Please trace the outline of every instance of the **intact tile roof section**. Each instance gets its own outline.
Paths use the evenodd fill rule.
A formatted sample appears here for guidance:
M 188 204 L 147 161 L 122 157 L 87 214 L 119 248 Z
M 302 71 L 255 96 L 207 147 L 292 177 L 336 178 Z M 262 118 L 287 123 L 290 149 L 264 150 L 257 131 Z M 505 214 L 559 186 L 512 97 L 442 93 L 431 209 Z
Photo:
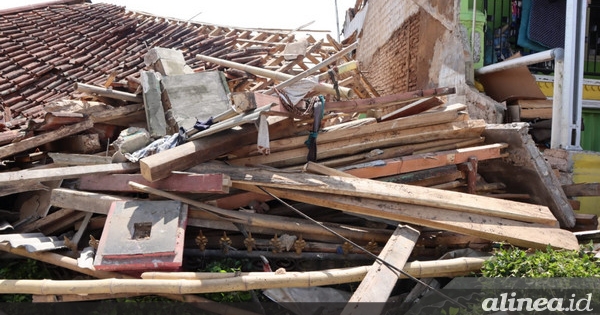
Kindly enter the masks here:
M 194 57 L 197 53 L 220 57 L 233 52 L 240 52 L 245 58 L 255 53 L 257 57 L 251 60 L 264 62 L 258 54 L 265 55 L 268 50 L 246 49 L 251 41 L 259 41 L 270 43 L 293 41 L 293 36 L 284 33 L 270 32 L 257 34 L 250 30 L 240 30 L 167 19 L 125 10 L 122 6 L 99 3 L 93 4 L 51 5 L 47 7 L 0 15 L 0 104 L 3 109 L 0 113 L 0 122 L 8 122 L 17 117 L 35 117 L 43 114 L 42 108 L 45 103 L 67 96 L 74 91 L 74 82 L 103 85 L 111 73 L 117 73 L 117 80 L 138 75 L 140 70 L 145 67 L 142 56 L 152 47 L 174 48 L 183 51 L 187 64 L 194 69 L 202 70 L 206 66 Z

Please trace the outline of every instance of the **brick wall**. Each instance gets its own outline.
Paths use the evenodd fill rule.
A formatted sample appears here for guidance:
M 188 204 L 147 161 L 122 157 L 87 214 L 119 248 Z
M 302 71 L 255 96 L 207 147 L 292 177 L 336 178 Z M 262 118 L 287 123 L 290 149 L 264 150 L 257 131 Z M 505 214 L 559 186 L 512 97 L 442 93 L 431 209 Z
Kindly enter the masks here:
M 470 79 L 465 75 L 469 70 L 469 48 L 461 33 L 458 20 L 459 0 L 370 0 L 361 35 L 357 56 L 363 74 L 381 96 L 410 91 L 440 87 L 455 87 L 458 94 L 448 97 L 450 103 L 466 103 L 472 118 L 481 118 L 493 124 L 501 121 L 502 107 L 479 95 L 475 96 L 473 90 L 467 83 Z

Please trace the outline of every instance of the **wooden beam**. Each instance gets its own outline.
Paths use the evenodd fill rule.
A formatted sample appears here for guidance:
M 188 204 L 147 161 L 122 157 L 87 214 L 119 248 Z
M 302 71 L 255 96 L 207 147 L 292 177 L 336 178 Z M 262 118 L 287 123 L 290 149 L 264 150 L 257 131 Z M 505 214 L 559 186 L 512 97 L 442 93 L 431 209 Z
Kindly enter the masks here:
M 562 185 L 563 190 L 568 197 L 591 196 L 600 196 L 600 183 L 576 183 L 578 184 Z
M 49 152 L 48 155 L 52 160 L 53 164 L 59 166 L 91 165 L 108 164 L 112 163 L 112 156 L 102 156 L 87 154 L 75 154 L 57 153 Z
M 268 171 L 264 169 L 239 167 L 233 167 L 215 163 L 198 165 L 189 171 L 201 173 L 218 171 L 229 175 L 234 184 L 249 184 L 267 187 L 292 189 L 303 191 L 335 194 L 362 198 L 366 198 L 459 211 L 471 214 L 478 214 L 528 222 L 544 224 L 552 226 L 556 225 L 556 220 L 547 207 L 538 205 L 522 203 L 456 192 L 402 184 L 383 182 L 369 179 L 314 175 L 306 173 L 300 174 Z
M 362 153 L 355 155 L 347 156 L 319 161 L 319 163 L 329 167 L 341 167 L 353 164 L 365 163 L 371 161 L 391 159 L 412 154 L 420 154 L 446 150 L 451 150 L 479 145 L 484 144 L 484 139 L 481 137 L 475 137 L 473 138 L 436 140 L 424 143 L 411 144 L 372 150 L 367 153 Z
M 364 136 L 368 135 L 401 130 L 407 130 L 434 125 L 448 123 L 461 119 L 460 111 L 466 109 L 465 105 L 458 104 L 448 106 L 442 110 L 429 113 L 425 113 L 409 117 L 397 119 L 393 121 L 378 123 L 371 123 L 364 125 L 351 126 L 343 129 L 331 128 L 325 132 L 320 132 L 317 139 L 319 144 L 350 139 L 354 138 L 360 135 Z M 275 139 L 271 140 L 269 145 L 271 154 L 278 152 L 305 147 L 306 136 L 293 137 L 283 138 L 279 140 Z M 231 152 L 231 156 L 243 157 L 256 155 L 260 154 L 254 145 L 249 145 Z
M 345 167 L 341 170 L 357 177 L 366 178 L 375 178 L 394 175 L 444 166 L 451 165 L 455 165 L 467 162 L 470 157 L 475 157 L 479 160 L 483 160 L 499 158 L 505 156 L 501 151 L 508 146 L 503 143 L 492 144 L 455 150 L 406 156 L 385 160 L 375 166 L 367 164 Z
M 538 224 L 499 218 L 483 214 L 477 214 L 410 204 L 406 204 L 375 199 L 340 195 L 275 188 L 264 188 L 269 192 L 281 198 L 318 205 L 361 215 L 365 215 L 453 232 L 478 237 L 497 242 L 507 243 L 518 246 L 543 250 L 549 245 L 555 248 L 574 250 L 579 249 L 579 244 L 573 233 L 559 228 Z M 263 191 L 252 185 L 234 183 L 233 187 L 255 192 Z
M 138 192 L 127 184 L 130 180 L 155 188 L 167 191 L 193 193 L 215 193 L 222 194 L 229 193 L 229 189 L 231 182 L 228 176 L 223 174 L 201 174 L 173 173 L 172 175 L 164 179 L 153 182 L 146 181 L 141 174 L 110 174 L 88 175 L 81 177 L 78 186 L 79 190 L 92 191 L 121 192 Z
M 401 107 L 393 111 L 382 116 L 379 120 L 382 121 L 386 121 L 399 118 L 418 114 L 441 105 L 445 103 L 439 98 L 437 97 L 432 97 L 428 98 L 424 98 Z
M 331 235 L 330 232 L 317 225 L 312 224 L 308 220 L 285 217 L 287 218 L 271 215 L 259 214 L 255 213 L 251 214 L 237 211 L 232 211 L 221 209 L 211 205 L 149 187 L 136 183 L 130 182 L 130 185 L 139 191 L 142 191 L 185 203 L 191 206 L 211 213 L 220 216 L 221 219 L 240 224 L 258 227 L 274 228 L 287 230 L 299 233 L 305 232 L 312 234 Z M 373 237 L 377 237 L 380 241 L 389 237 L 388 235 L 374 235 L 365 229 L 355 229 L 346 227 L 339 225 L 333 225 L 332 229 L 341 234 L 352 239 L 357 239 L 369 242 Z M 193 210 L 190 212 L 193 217 Z
M 61 127 L 61 128 L 29 138 L 0 147 L 0 159 L 3 158 L 8 157 L 26 150 L 32 149 L 47 143 L 81 132 L 89 129 L 93 127 L 93 120 L 85 120 L 85 121 L 71 125 Z
M 72 230 L 75 223 L 76 222 L 84 218 L 88 214 L 85 212 L 76 211 L 70 215 L 63 218 L 61 220 L 55 221 L 40 228 L 41 232 L 45 235 L 54 235 L 67 229 Z
M 397 282 L 400 272 L 392 269 L 377 259 L 371 267 L 356 290 L 355 290 L 341 314 L 345 315 L 360 314 L 380 314 Z M 394 232 L 378 256 L 380 259 L 393 266 L 399 270 L 403 270 L 406 263 L 419 237 L 420 232 L 408 226 L 399 225 Z
M 350 113 L 355 112 L 363 112 L 373 108 L 377 108 L 415 100 L 435 96 L 441 96 L 455 93 L 455 88 L 445 87 L 441 88 L 437 88 L 407 92 L 367 99 L 359 99 L 344 101 L 326 103 L 325 108 L 326 111 L 333 111 Z
M 338 156 L 355 154 L 377 148 L 381 148 L 418 143 L 425 143 L 429 141 L 444 139 L 467 138 L 471 138 L 479 136 L 485 128 L 486 123 L 482 120 L 469 120 L 409 129 L 389 131 L 383 131 L 378 133 L 366 135 L 358 134 L 353 138 L 323 143 L 322 144 L 317 136 L 317 159 L 320 160 Z M 236 165 L 267 165 L 275 167 L 283 167 L 301 164 L 305 163 L 307 159 L 308 148 L 303 147 L 295 149 L 272 153 L 268 155 L 260 155 L 230 160 L 230 163 Z
M 51 198 L 50 202 L 53 206 L 58 207 L 72 209 L 86 212 L 90 212 L 107 215 L 113 201 L 118 201 L 135 200 L 132 198 L 95 193 L 79 191 L 65 188 L 57 188 L 52 190 Z
M 138 113 L 144 113 L 144 104 L 140 103 L 141 104 L 136 104 L 120 106 L 94 112 L 90 114 L 90 118 L 96 123 L 104 123 L 111 124 L 115 120 L 117 120 L 123 117 Z
M 16 227 L 16 232 L 21 233 L 28 233 L 34 231 L 39 231 L 41 227 L 55 222 L 62 219 L 75 213 L 76 210 L 63 208 L 56 211 L 42 218 L 35 221 L 22 226 Z
M 210 137 L 203 138 L 188 142 L 171 149 L 144 158 L 140 160 L 141 173 L 145 179 L 151 182 L 168 177 L 172 171 L 182 171 L 195 165 L 218 157 L 244 145 L 256 142 L 258 133 L 254 125 L 242 125 L 240 130 L 226 130 Z M 284 137 L 297 131 L 290 118 L 284 120 L 269 126 L 269 132 L 280 137 Z
M 138 165 L 131 163 L 114 163 L 112 164 L 63 167 L 48 168 L 46 169 L 25 170 L 0 173 L 0 185 L 18 184 L 21 182 L 32 182 L 56 180 L 64 179 L 77 178 L 85 175 L 94 174 L 117 173 L 121 173 L 137 171 L 139 169 Z
M 529 133 L 529 124 L 522 123 L 487 125 L 483 135 L 488 143 L 505 143 L 509 145 L 507 149 L 508 157 L 501 159 L 495 159 L 479 162 L 479 173 L 490 182 L 504 182 L 510 189 L 509 193 L 525 193 L 531 195 L 533 203 L 546 206 L 550 209 L 563 228 L 573 227 L 575 223 L 575 215 L 566 195 L 558 178 L 532 139 Z

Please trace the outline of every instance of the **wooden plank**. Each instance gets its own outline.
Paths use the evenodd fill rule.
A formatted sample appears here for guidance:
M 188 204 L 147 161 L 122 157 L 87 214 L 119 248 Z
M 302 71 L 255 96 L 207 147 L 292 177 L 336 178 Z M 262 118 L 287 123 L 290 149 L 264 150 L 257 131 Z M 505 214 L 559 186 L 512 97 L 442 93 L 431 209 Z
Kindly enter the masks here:
M 143 177 L 147 180 L 152 182 L 169 176 L 172 171 L 182 171 L 195 165 L 218 157 L 244 145 L 255 143 L 258 133 L 255 127 L 249 124 L 241 126 L 240 130 L 227 130 L 211 136 L 188 142 L 171 149 L 141 159 L 139 163 Z M 269 126 L 269 132 L 281 137 L 289 136 L 297 131 L 291 119 L 286 119 Z
M 444 87 L 442 88 L 437 88 L 424 90 L 420 90 L 395 94 L 373 98 L 365 99 L 358 99 L 346 101 L 334 102 L 330 102 L 326 103 L 325 108 L 326 111 L 333 111 L 350 113 L 355 112 L 363 112 L 373 108 L 377 108 L 415 100 L 429 97 L 446 95 L 455 93 L 455 88 Z
M 375 149 L 365 153 L 319 161 L 319 163 L 329 167 L 341 167 L 352 164 L 357 164 L 372 161 L 382 160 L 395 158 L 412 154 L 419 154 L 447 150 L 451 150 L 479 145 L 483 144 L 484 139 L 478 136 L 473 138 L 436 140 L 424 143 L 404 145 L 380 149 Z
M 454 164 L 450 166 L 440 167 L 405 173 L 388 177 L 378 178 L 378 180 L 389 182 L 401 183 L 429 187 L 452 181 L 466 178 L 465 174 L 461 170 L 460 172 Z
M 20 182 L 29 182 L 57 180 L 64 179 L 77 178 L 84 175 L 110 173 L 121 173 L 137 171 L 140 167 L 138 165 L 131 163 L 112 163 L 114 164 L 94 165 L 63 167 L 59 167 L 44 169 L 25 170 L 0 173 L 0 185 L 18 184 Z
M 209 201 L 209 203 L 223 209 L 234 210 L 247 207 L 252 203 L 257 202 L 264 202 L 272 199 L 262 194 L 253 193 L 249 192 L 241 192 L 234 194 L 230 194 L 220 198 Z
M 440 98 L 436 97 L 430 97 L 413 102 L 407 105 L 401 107 L 393 111 L 382 116 L 379 120 L 381 121 L 385 121 L 418 114 L 441 105 L 445 103 Z
M 37 183 L 32 183 L 22 182 L 24 183 L 20 183 L 12 185 L 0 185 L 0 196 L 5 196 L 20 193 L 39 190 L 46 190 L 49 188 L 48 187 L 39 182 Z
M 600 183 L 576 183 L 578 184 L 562 185 L 563 190 L 568 197 L 589 196 L 600 196 Z
M 519 115 L 521 120 L 522 119 L 533 119 L 537 118 L 542 119 L 551 119 L 552 117 L 552 108 L 522 108 Z
M 123 117 L 127 117 L 131 116 L 138 117 L 137 115 L 140 114 L 145 117 L 144 104 L 134 104 L 132 105 L 125 105 L 91 113 L 90 118 L 96 123 L 101 123 L 121 125 L 116 121 L 120 121 Z
M 251 112 L 241 114 L 236 116 L 216 123 L 209 128 L 205 130 L 199 132 L 189 137 L 188 141 L 192 141 L 204 137 L 235 127 L 248 123 L 256 122 L 259 118 L 262 112 L 270 110 L 272 106 L 268 105 L 266 106 L 260 107 Z
M 380 261 L 375 261 L 357 288 L 353 293 L 346 306 L 341 314 L 345 315 L 360 314 L 380 314 L 389 298 L 399 278 L 399 272 L 391 269 Z M 420 232 L 408 226 L 399 225 L 394 232 L 378 256 L 382 260 L 402 271 L 420 235 Z
M 535 99 L 519 99 L 513 102 L 515 105 L 519 105 L 522 108 L 552 108 L 553 102 L 552 100 L 547 99 L 543 100 Z
M 5 158 L 24 151 L 35 148 L 41 145 L 87 130 L 93 127 L 93 120 L 85 120 L 85 121 L 71 125 L 61 127 L 61 128 L 29 138 L 0 147 L 0 158 Z
M 42 218 L 28 224 L 20 226 L 16 228 L 16 232 L 21 233 L 27 233 L 35 231 L 39 231 L 40 228 L 46 225 L 51 224 L 75 213 L 76 210 L 63 208 L 56 211 Z
M 317 140 L 319 144 L 350 139 L 354 138 L 360 135 L 366 136 L 367 135 L 394 131 L 411 129 L 433 125 L 447 123 L 458 120 L 462 116 L 459 112 L 465 109 L 465 105 L 459 104 L 455 104 L 446 107 L 442 110 L 434 112 L 416 115 L 412 117 L 402 118 L 393 121 L 363 125 L 340 129 L 334 128 L 325 132 L 319 133 Z M 278 140 L 274 139 L 269 142 L 270 152 L 273 153 L 299 148 L 305 147 L 306 136 L 293 137 L 283 138 Z M 260 155 L 255 145 L 249 145 L 231 152 L 231 156 L 242 157 Z
M 393 183 L 388 183 L 369 179 L 314 175 L 306 173 L 300 174 L 268 171 L 264 169 L 240 167 L 233 167 L 215 163 L 201 164 L 191 169 L 190 172 L 206 173 L 218 171 L 229 175 L 234 184 L 247 184 L 278 188 L 285 188 L 304 191 L 336 194 L 361 198 L 370 198 L 395 202 L 459 211 L 471 214 L 478 214 L 528 222 L 544 224 L 552 226 L 556 225 L 556 220 L 547 207 L 543 206 L 516 202 L 450 191 L 446 191 L 424 187 Z
M 555 248 L 561 248 L 575 250 L 579 248 L 579 244 L 571 232 L 561 229 L 548 226 L 494 217 L 483 214 L 477 214 L 429 207 L 367 198 L 301 191 L 295 191 L 287 189 L 273 188 L 264 188 L 269 192 L 278 197 L 322 206 L 340 210 L 345 212 L 365 215 L 438 229 L 474 236 L 498 242 L 508 243 L 513 245 L 544 250 L 549 245 Z M 233 187 L 255 192 L 262 192 L 253 185 L 234 183 Z
M 68 229 L 72 229 L 74 224 L 78 221 L 82 219 L 86 216 L 85 212 L 76 211 L 70 215 L 62 218 L 61 220 L 58 220 L 51 223 L 47 224 L 40 228 L 41 232 L 45 235 L 53 235 L 61 232 Z
M 566 228 L 574 226 L 575 222 L 574 212 L 563 190 L 560 181 L 532 139 L 529 133 L 529 123 L 513 123 L 509 124 L 487 125 L 483 135 L 488 143 L 509 143 L 507 150 L 509 157 L 484 161 L 479 162 L 479 173 L 490 182 L 504 182 L 510 189 L 507 193 L 523 193 L 531 195 L 531 201 L 537 204 L 547 206 L 562 226 Z
M 53 164 L 59 166 L 89 165 L 109 164 L 113 161 L 111 156 L 102 156 L 87 154 L 79 154 L 57 153 L 49 152 L 48 155 L 52 160 Z
M 337 170 L 332 168 L 330 168 L 321 164 L 309 161 L 310 162 L 307 162 L 303 169 L 304 172 L 307 172 L 315 174 L 332 176 L 349 177 L 355 177 L 355 176 L 342 171 Z
M 345 155 L 355 154 L 377 148 L 383 148 L 392 146 L 405 145 L 415 143 L 425 143 L 429 141 L 444 139 L 470 138 L 479 136 L 485 128 L 486 123 L 482 120 L 470 120 L 429 126 L 410 129 L 389 131 L 366 135 L 358 134 L 353 138 L 323 143 L 320 143 L 319 137 L 317 137 L 317 159 L 320 160 Z M 275 167 L 283 167 L 306 163 L 307 158 L 308 148 L 302 147 L 295 149 L 272 153 L 268 155 L 262 155 L 233 159 L 229 163 L 236 165 L 267 165 Z
M 503 143 L 493 144 L 455 150 L 406 156 L 387 160 L 383 160 L 383 165 L 379 164 L 375 166 L 367 165 L 358 165 L 341 168 L 341 170 L 357 177 L 366 178 L 375 178 L 394 175 L 444 166 L 451 165 L 455 165 L 467 162 L 470 157 L 475 157 L 479 160 L 484 160 L 504 157 L 502 150 L 508 146 Z
M 282 217 L 271 215 L 224 210 L 211 205 L 149 187 L 135 183 L 130 182 L 130 185 L 141 191 L 153 194 L 185 203 L 195 208 L 210 212 L 212 214 L 220 216 L 224 220 L 250 226 L 272 228 L 283 229 L 299 233 L 306 232 L 312 234 L 331 235 L 330 232 L 317 225 L 311 223 L 307 220 L 287 217 Z M 346 227 L 342 225 L 332 224 L 331 229 L 349 238 L 366 241 L 368 242 L 374 238 L 380 240 L 389 238 L 390 235 L 374 233 L 368 229 Z M 194 210 L 189 211 L 193 217 Z
M 130 180 L 155 188 L 167 191 L 193 193 L 216 193 L 220 194 L 229 193 L 229 189 L 231 182 L 228 176 L 223 174 L 197 174 L 173 173 L 172 175 L 164 179 L 153 182 L 146 181 L 141 174 L 109 174 L 87 175 L 81 177 L 78 186 L 79 190 L 94 191 L 119 192 L 137 192 L 127 184 Z
M 90 212 L 107 215 L 113 201 L 121 201 L 134 200 L 133 198 L 103 194 L 79 191 L 65 188 L 52 189 L 51 200 L 50 202 L 53 206 L 58 207 L 72 209 L 86 212 Z

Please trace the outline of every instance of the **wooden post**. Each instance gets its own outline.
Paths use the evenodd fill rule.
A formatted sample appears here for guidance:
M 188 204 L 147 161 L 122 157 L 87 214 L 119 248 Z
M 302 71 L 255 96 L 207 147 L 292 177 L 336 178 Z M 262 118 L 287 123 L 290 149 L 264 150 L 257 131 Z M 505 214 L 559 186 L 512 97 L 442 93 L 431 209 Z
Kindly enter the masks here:
M 343 315 L 364 314 L 371 314 L 376 315 L 380 314 L 392 291 L 399 277 L 399 272 L 391 269 L 379 261 L 375 261 L 367 274 L 358 287 L 354 292 L 342 313 Z M 383 260 L 402 271 L 419 237 L 420 232 L 408 226 L 398 225 L 394 233 L 384 247 L 378 257 Z M 362 303 L 372 303 L 370 304 L 360 304 Z

